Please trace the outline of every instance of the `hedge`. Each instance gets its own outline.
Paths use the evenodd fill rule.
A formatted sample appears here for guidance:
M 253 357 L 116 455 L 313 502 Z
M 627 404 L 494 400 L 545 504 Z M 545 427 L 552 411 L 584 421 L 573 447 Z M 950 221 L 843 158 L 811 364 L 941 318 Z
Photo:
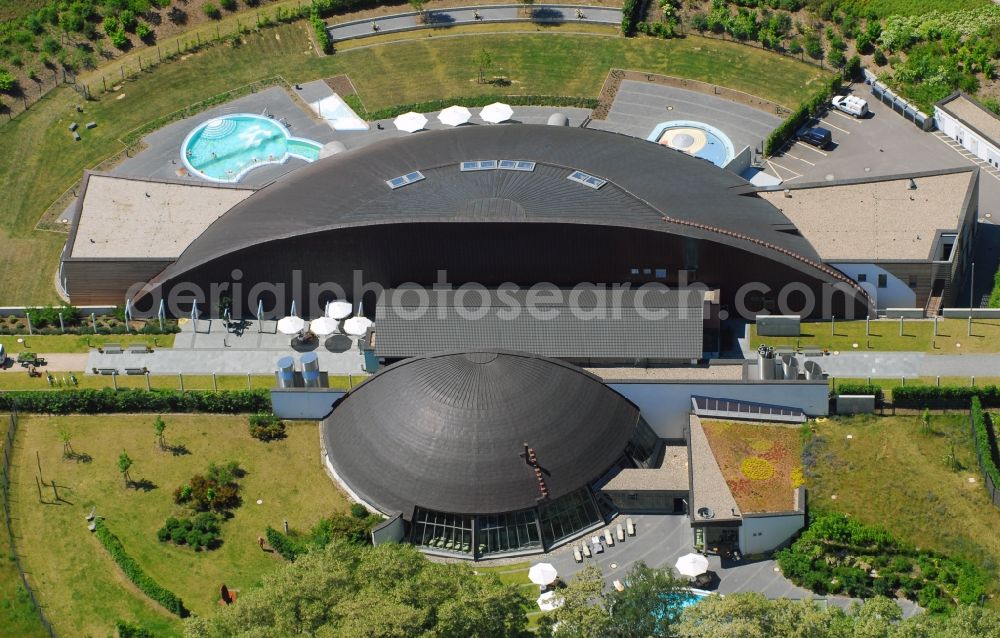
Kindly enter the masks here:
M 452 105 L 457 105 L 469 107 L 482 107 L 495 102 L 500 101 L 513 106 L 561 106 L 594 109 L 599 105 L 596 98 L 561 96 L 517 95 L 503 95 L 495 94 L 466 97 L 449 98 L 427 102 L 394 106 L 370 112 L 358 113 L 358 115 L 370 121 L 393 118 L 401 114 L 411 111 L 424 113 L 441 110 Z
M 927 408 L 941 408 L 962 409 L 968 407 L 973 397 L 978 397 L 982 405 L 988 407 L 1000 407 L 1000 388 L 994 385 L 982 386 L 942 386 L 912 385 L 895 387 L 892 391 L 893 395 L 893 403 L 895 407 L 920 409 Z
M 96 519 L 95 535 L 125 574 L 142 592 L 176 615 L 183 618 L 189 616 L 189 611 L 185 608 L 181 599 L 173 593 L 161 586 L 149 577 L 135 561 L 132 557 L 128 555 L 120 541 L 105 525 L 103 519 Z
M 15 408 L 19 411 L 33 413 L 58 414 L 137 413 L 141 412 L 168 413 L 196 412 L 229 414 L 269 412 L 271 408 L 269 390 L 243 391 L 192 391 L 125 389 L 116 392 L 112 389 L 74 389 L 59 391 L 18 391 L 0 392 L 0 409 L 10 410 Z
M 302 543 L 298 543 L 294 541 L 288 536 L 268 526 L 265 533 L 268 544 L 276 552 L 288 561 L 294 561 L 302 553 L 306 550 Z
M 985 414 L 978 396 L 973 396 L 970 403 L 974 442 L 983 471 L 990 477 L 995 487 L 1000 485 L 1000 468 L 996 466 L 994 451 L 996 442 L 991 440 L 987 426 Z
M 116 628 L 119 638 L 155 638 L 153 633 L 137 623 L 131 623 L 119 619 L 116 623 Z
M 796 135 L 797 131 L 841 88 L 841 80 L 840 76 L 834 76 L 828 82 L 821 84 L 820 88 L 811 96 L 805 99 L 779 126 L 774 129 L 765 142 L 764 154 L 770 156 L 778 150 L 790 139 Z
M 640 13 L 645 0 L 624 0 L 622 7 L 622 21 L 621 26 L 622 34 L 627 37 L 635 35 L 636 29 L 636 24 L 640 16 Z
M 831 398 L 841 395 L 875 395 L 876 406 L 882 406 L 884 399 L 884 394 L 881 387 L 875 384 L 845 383 L 843 384 L 838 384 L 835 390 L 830 391 Z
M 333 42 L 330 36 L 325 23 L 319 16 L 319 12 L 314 9 L 310 15 L 309 20 L 313 27 L 317 43 L 324 54 L 332 54 L 334 51 Z

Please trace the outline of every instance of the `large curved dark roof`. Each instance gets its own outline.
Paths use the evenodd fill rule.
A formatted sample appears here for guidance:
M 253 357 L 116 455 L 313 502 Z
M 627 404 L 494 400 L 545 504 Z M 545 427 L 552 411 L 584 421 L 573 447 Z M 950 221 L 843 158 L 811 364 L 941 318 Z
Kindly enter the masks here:
M 271 241 L 348 226 L 427 221 L 503 221 L 581 223 L 645 228 L 711 240 L 767 256 L 798 268 L 818 268 L 837 279 L 837 272 L 823 266 L 816 251 L 777 208 L 753 195 L 753 189 L 737 175 L 661 145 L 613 133 L 580 128 L 515 124 L 498 126 L 468 126 L 392 138 L 316 162 L 287 175 L 259 191 L 218 219 L 156 281 L 161 282 L 233 251 Z M 482 159 L 517 159 L 537 162 L 534 172 L 499 171 L 459 172 L 459 162 Z M 598 191 L 565 178 L 573 170 L 580 170 L 609 181 Z M 419 169 L 427 179 L 393 191 L 385 181 Z
M 524 442 L 535 449 L 551 498 L 558 498 L 600 477 L 622 454 L 639 418 L 638 408 L 589 373 L 563 362 L 523 353 L 499 352 L 436 354 L 410 359 L 384 369 L 344 398 L 322 424 L 326 451 L 338 476 L 363 499 L 387 512 L 400 511 L 409 519 L 415 506 L 452 513 L 496 513 L 533 507 L 540 495 L 536 477 L 521 455 Z

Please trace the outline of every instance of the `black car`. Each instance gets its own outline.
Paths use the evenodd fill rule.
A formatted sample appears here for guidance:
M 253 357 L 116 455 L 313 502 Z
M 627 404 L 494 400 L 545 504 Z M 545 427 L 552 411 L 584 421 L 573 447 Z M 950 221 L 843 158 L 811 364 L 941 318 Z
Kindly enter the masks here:
M 824 148 L 830 144 L 832 140 L 832 134 L 830 130 L 822 127 L 817 126 L 805 129 L 799 132 L 798 139 L 819 148 Z

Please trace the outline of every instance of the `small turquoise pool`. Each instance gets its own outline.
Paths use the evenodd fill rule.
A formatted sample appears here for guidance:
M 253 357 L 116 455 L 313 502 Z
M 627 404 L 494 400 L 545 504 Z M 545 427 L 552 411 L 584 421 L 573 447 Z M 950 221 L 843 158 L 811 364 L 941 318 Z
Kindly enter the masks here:
M 251 114 L 234 114 L 211 119 L 199 125 L 188 134 L 181 146 L 181 158 L 185 166 L 191 174 L 214 182 L 237 182 L 249 171 L 260 166 L 285 163 L 291 156 L 311 163 L 318 159 L 322 144 L 308 139 L 293 137 L 285 126 L 267 117 Z
M 672 621 L 677 621 L 684 609 L 696 604 L 703 598 L 710 594 L 705 592 L 688 590 L 686 591 L 670 594 L 663 597 L 663 606 L 654 613 L 654 615 L 658 620 L 668 616 Z
M 733 144 L 726 134 L 717 128 L 701 122 L 681 120 L 676 120 L 658 124 L 646 139 L 709 161 L 717 166 L 724 167 L 735 155 Z

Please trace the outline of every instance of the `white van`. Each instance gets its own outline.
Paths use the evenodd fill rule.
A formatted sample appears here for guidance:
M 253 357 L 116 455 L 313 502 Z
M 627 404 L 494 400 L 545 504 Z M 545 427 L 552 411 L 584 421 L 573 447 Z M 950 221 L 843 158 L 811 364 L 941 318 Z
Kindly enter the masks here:
M 857 118 L 865 117 L 869 111 L 867 103 L 864 99 L 851 95 L 847 96 L 836 96 L 831 100 L 834 107 L 843 112 L 851 115 Z

